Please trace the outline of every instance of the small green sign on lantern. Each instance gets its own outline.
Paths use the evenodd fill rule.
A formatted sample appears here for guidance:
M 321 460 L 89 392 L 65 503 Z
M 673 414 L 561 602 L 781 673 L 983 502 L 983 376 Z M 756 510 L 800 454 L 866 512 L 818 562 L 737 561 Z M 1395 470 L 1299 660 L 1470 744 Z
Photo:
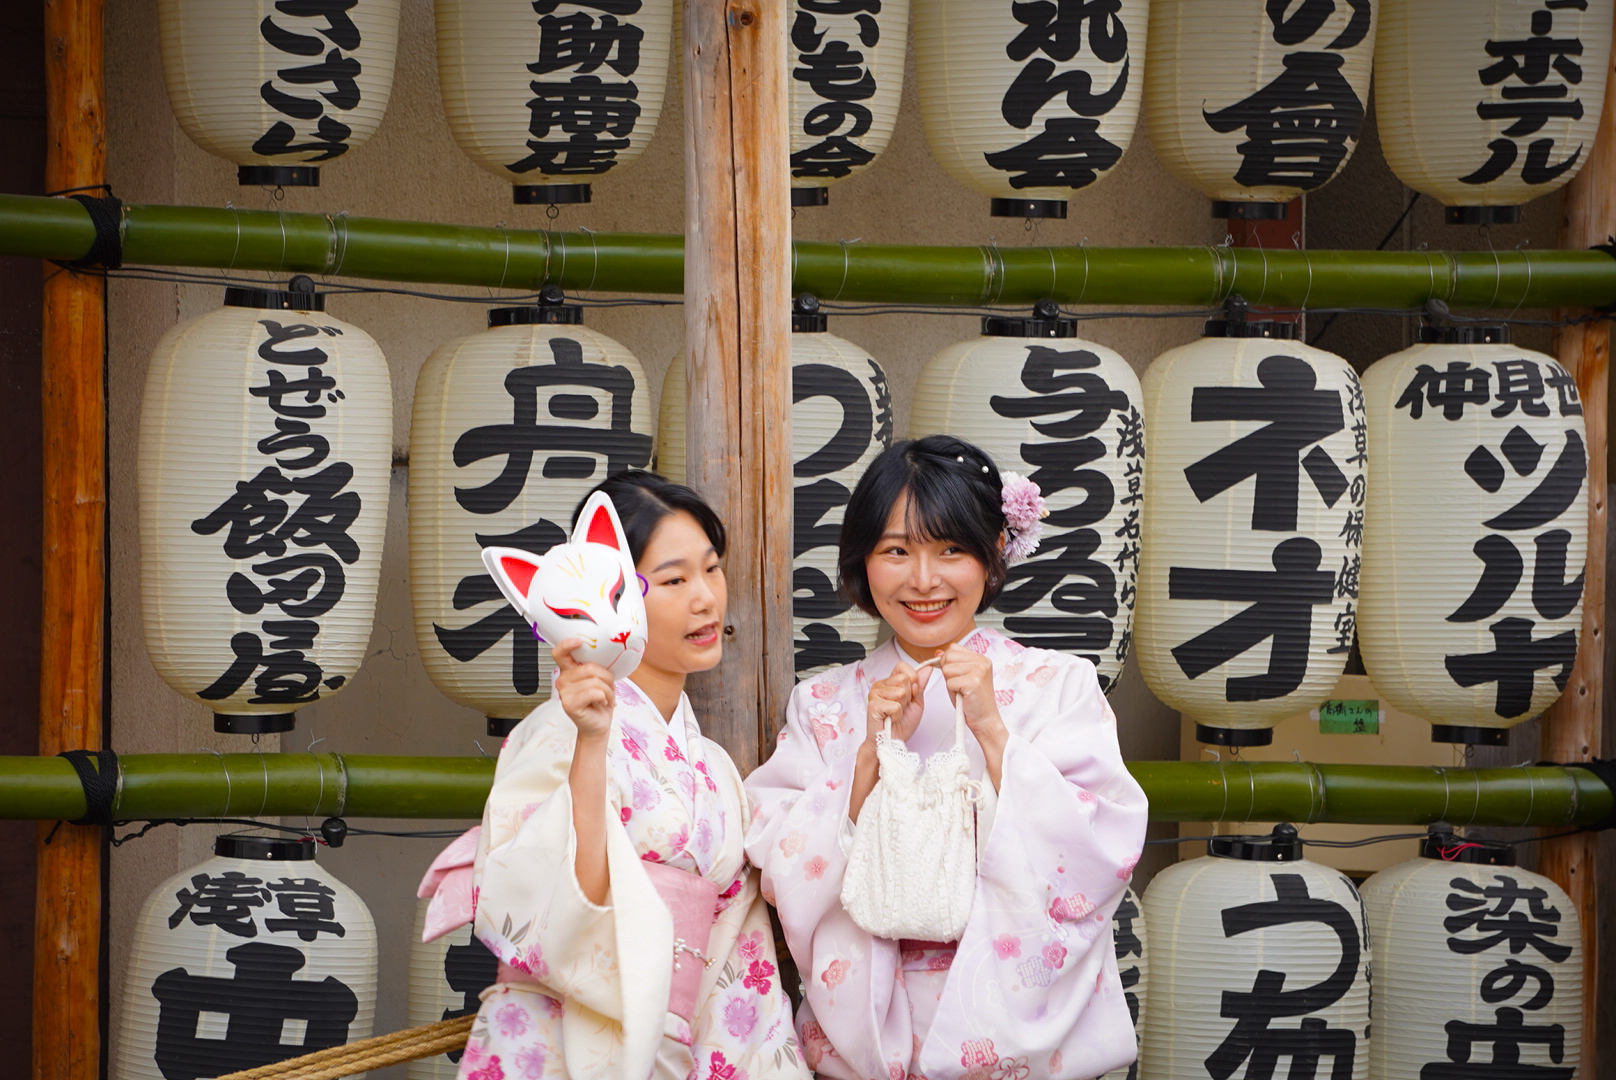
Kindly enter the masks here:
M 1375 699 L 1332 699 L 1324 702 L 1312 715 L 1318 721 L 1320 734 L 1379 734 L 1381 715 L 1380 702 Z

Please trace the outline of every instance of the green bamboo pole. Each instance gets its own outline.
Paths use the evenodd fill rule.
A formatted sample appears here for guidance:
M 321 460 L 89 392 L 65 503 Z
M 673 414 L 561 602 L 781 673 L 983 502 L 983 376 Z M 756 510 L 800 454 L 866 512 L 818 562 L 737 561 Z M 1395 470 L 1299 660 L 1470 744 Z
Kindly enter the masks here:
M 831 300 L 953 305 L 1028 304 L 1047 296 L 1068 304 L 1141 304 L 1213 306 L 1235 293 L 1267 306 L 1417 308 L 1432 297 L 1463 308 L 1599 307 L 1616 301 L 1616 261 L 1602 251 L 1397 252 L 1264 250 L 1223 248 L 951 247 L 803 242 L 794 244 L 793 288 Z M 683 240 L 679 236 L 517 230 L 319 214 L 153 205 L 125 205 L 122 226 L 125 264 L 252 271 L 528 290 L 552 283 L 569 290 L 675 294 L 683 292 Z M 73 261 L 89 251 L 95 234 L 86 209 L 75 200 L 0 194 L 0 254 Z
M 1458 825 L 1572 826 L 1599 821 L 1612 810 L 1612 791 L 1587 770 L 1555 766 L 1485 769 L 1280 763 L 1140 761 L 1128 765 L 1149 796 L 1153 821 L 1290 821 L 1298 823 L 1423 824 L 1442 819 Z M 493 760 L 479 757 L 397 757 L 300 753 L 236 754 L 131 754 L 119 758 L 121 780 L 113 816 L 133 820 L 193 817 L 324 816 L 473 819 L 479 817 L 493 775 Z M 82 789 L 70 765 L 60 757 L 0 757 L 0 819 L 74 819 L 86 813 Z

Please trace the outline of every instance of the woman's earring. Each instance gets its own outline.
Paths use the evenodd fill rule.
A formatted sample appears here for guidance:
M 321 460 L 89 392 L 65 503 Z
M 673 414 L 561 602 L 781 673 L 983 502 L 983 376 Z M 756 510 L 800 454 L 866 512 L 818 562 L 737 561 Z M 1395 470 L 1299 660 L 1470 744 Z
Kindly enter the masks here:
M 648 595 L 649 585 L 648 581 L 645 576 L 637 573 L 636 576 L 638 579 L 641 587 L 642 597 Z

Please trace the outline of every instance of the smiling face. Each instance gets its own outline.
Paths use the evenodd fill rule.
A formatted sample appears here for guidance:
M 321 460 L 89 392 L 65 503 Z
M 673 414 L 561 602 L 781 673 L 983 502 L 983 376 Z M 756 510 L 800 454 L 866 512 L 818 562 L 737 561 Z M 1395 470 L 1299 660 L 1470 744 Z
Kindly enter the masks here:
M 727 588 L 721 562 L 711 539 L 692 515 L 681 510 L 661 518 L 639 558 L 638 569 L 648 583 L 644 602 L 647 619 L 647 642 L 642 663 L 642 670 L 676 677 L 713 668 L 722 658 L 723 625 L 727 604 Z
M 975 616 L 986 589 L 987 570 L 981 561 L 960 544 L 950 539 L 931 539 L 912 536 L 908 526 L 910 500 L 906 495 L 895 502 L 878 545 L 864 560 L 870 594 L 878 611 L 910 656 L 925 659 L 938 649 L 958 641 L 976 627 Z

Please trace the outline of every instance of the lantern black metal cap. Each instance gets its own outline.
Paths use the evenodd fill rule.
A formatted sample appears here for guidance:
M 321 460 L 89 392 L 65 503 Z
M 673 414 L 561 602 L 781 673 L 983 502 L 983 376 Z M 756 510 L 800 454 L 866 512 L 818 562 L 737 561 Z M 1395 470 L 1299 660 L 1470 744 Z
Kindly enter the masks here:
M 316 841 L 311 837 L 274 837 L 239 835 L 227 835 L 216 838 L 214 848 L 215 856 L 262 861 L 310 861 L 316 858 Z
M 319 187 L 319 166 L 268 166 L 238 166 L 238 182 L 239 186 Z
M 828 316 L 821 310 L 818 298 L 810 293 L 803 293 L 795 297 L 792 304 L 791 328 L 793 333 L 823 333 L 828 331 Z
M 219 733 L 259 735 L 291 731 L 295 725 L 295 712 L 269 714 L 236 714 L 216 713 L 214 717 L 214 730 Z
M 1284 220 L 1287 215 L 1288 202 L 1247 201 L 1243 200 L 1213 200 L 1211 204 L 1211 214 L 1212 218 L 1239 220 Z
M 795 207 L 809 207 L 824 206 L 828 204 L 828 189 L 824 187 L 792 187 L 790 191 L 790 206 Z
M 234 286 L 226 288 L 223 305 L 229 307 L 275 310 L 312 311 L 323 311 L 325 307 L 325 296 L 315 291 L 315 284 L 311 278 L 305 275 L 298 275 L 289 280 L 286 290 Z
M 1519 224 L 1521 207 L 1517 204 L 1509 206 L 1451 206 L 1444 208 L 1444 222 L 1451 225 L 1466 225 Z
M 1295 827 L 1287 822 L 1275 826 L 1272 832 L 1266 835 L 1244 835 L 1216 836 L 1209 838 L 1207 847 L 1208 855 L 1247 861 L 1291 862 L 1304 859 L 1303 845 Z
M 1417 336 L 1420 343 L 1466 344 L 1509 344 L 1511 340 L 1510 328 L 1506 325 L 1467 325 L 1463 326 L 1421 326 Z
M 486 717 L 487 725 L 487 735 L 503 738 L 511 734 L 517 724 L 521 723 L 521 718 L 504 718 L 490 716 Z
M 1423 858 L 1453 863 L 1504 866 L 1515 866 L 1516 859 L 1513 847 L 1504 843 L 1474 840 L 1457 836 L 1447 822 L 1436 822 L 1429 826 L 1427 836 L 1420 842 L 1419 855 Z
M 1252 729 L 1243 729 L 1221 728 L 1197 723 L 1195 735 L 1197 741 L 1204 744 L 1235 747 L 1262 746 L 1270 745 L 1273 740 L 1273 730 L 1268 728 Z
M 1067 200 L 1038 199 L 992 198 L 990 208 L 991 217 L 1012 217 L 1028 219 L 1065 219 L 1067 215 Z
M 591 202 L 591 185 L 587 183 L 577 184 L 530 185 L 517 185 L 512 188 L 514 205 L 586 204 Z
M 1051 299 L 1042 299 L 1034 305 L 1031 316 L 986 316 L 982 318 L 982 336 L 994 337 L 1035 338 L 1077 338 L 1077 319 L 1062 315 L 1058 304 Z
M 1203 337 L 1222 338 L 1258 338 L 1276 340 L 1295 340 L 1297 336 L 1297 323 L 1274 320 L 1259 320 L 1253 321 L 1222 319 L 1208 319 L 1203 327 Z
M 584 322 L 582 305 L 566 305 L 563 290 L 556 285 L 547 285 L 539 292 L 539 304 L 489 309 L 487 320 L 490 328 L 518 325 L 580 325 Z
M 1509 741 L 1509 728 L 1502 728 L 1432 724 L 1432 743 L 1451 743 L 1478 746 L 1506 746 Z

